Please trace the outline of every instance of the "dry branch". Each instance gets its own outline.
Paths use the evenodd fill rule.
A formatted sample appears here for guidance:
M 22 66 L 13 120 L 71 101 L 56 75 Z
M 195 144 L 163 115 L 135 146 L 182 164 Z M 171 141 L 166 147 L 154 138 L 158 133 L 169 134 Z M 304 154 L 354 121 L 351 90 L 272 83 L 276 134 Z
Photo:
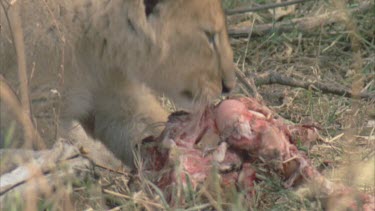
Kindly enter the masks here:
M 29 161 L 37 159 L 47 153 L 48 153 L 48 150 L 34 151 L 35 150 L 21 149 L 0 149 L 0 159 L 2 163 L 1 162 L 0 169 L 0 175 L 1 175 L 17 168 L 18 166 L 26 161 Z
M 312 1 L 310 0 L 290 0 L 292 1 L 288 1 L 279 3 L 268 4 L 256 7 L 243 7 L 230 10 L 226 11 L 226 14 L 229 15 L 239 14 L 248 12 L 252 12 L 264 10 L 287 6 L 301 3 L 309 1 Z
M 16 207 L 27 207 L 27 210 L 37 210 L 37 203 L 40 201 L 47 201 L 55 207 L 59 207 L 63 210 L 75 210 L 71 201 L 72 191 L 76 192 L 73 188 L 77 181 L 85 181 L 89 180 L 95 182 L 98 177 L 103 177 L 109 173 L 113 176 L 112 172 L 106 171 L 102 171 L 97 168 L 97 163 L 89 156 L 96 156 L 99 160 L 104 157 L 97 150 L 95 154 L 85 154 L 89 150 L 77 144 L 74 140 L 68 139 L 59 139 L 52 149 L 40 151 L 5 149 L 0 149 L 0 161 L 6 164 L 13 162 L 16 166 L 13 170 L 9 170 L 0 174 L 0 210 L 5 210 Z M 116 172 L 126 176 L 129 172 Z M 104 167 L 107 171 L 110 168 Z M 81 190 L 85 190 L 85 185 Z
M 28 160 L 12 171 L 4 174 L 0 176 L 0 202 L 3 201 L 8 192 L 17 191 L 21 192 L 27 188 L 38 189 L 38 184 L 31 182 L 32 178 L 44 176 L 49 176 L 63 164 L 71 170 L 77 167 L 81 168 L 90 166 L 89 160 L 81 157 L 78 149 L 73 145 L 63 140 L 59 140 L 53 149 L 46 151 L 26 151 L 29 156 L 26 157 L 32 157 L 36 159 Z M 20 150 L 16 151 L 12 150 L 8 152 L 8 149 L 2 149 L 0 154 L 3 156 L 9 155 L 12 151 L 12 156 L 7 158 L 14 160 L 22 160 L 25 158 L 25 150 Z M 65 174 L 69 171 L 63 173 L 67 168 L 61 170 L 60 174 Z M 50 185 L 58 181 L 50 181 L 49 184 Z M 3 160 L 8 157 L 2 157 Z
M 334 11 L 312 17 L 300 18 L 296 18 L 291 20 L 273 23 L 267 24 L 257 25 L 250 27 L 243 27 L 231 28 L 227 31 L 231 37 L 238 38 L 247 38 L 252 29 L 252 36 L 260 36 L 264 35 L 273 31 L 284 32 L 290 32 L 295 30 L 300 31 L 310 31 L 323 25 L 326 25 L 341 21 L 342 17 L 342 11 Z M 356 8 L 350 10 L 350 13 L 354 13 L 365 12 L 373 9 L 374 5 L 374 1 L 364 1 Z
M 58 195 L 70 190 L 72 188 L 68 186 L 74 181 L 82 181 L 88 178 L 94 178 L 98 175 L 101 175 L 101 171 L 94 171 L 96 167 L 103 168 L 108 172 L 126 175 L 130 172 L 125 169 L 114 168 L 113 164 L 117 163 L 117 159 L 113 155 L 110 159 L 102 145 L 98 146 L 93 142 L 89 145 L 83 146 L 75 140 L 60 138 L 50 150 L 35 151 L 19 149 L 0 149 L 0 160 L 4 165 L 2 164 L 0 170 L 0 210 L 4 210 L 8 206 L 15 203 L 14 197 L 21 197 L 26 200 L 20 202 L 22 205 L 29 206 L 28 202 L 33 203 L 39 199 L 44 198 L 51 200 Z M 61 199 L 65 203 L 65 199 Z
M 61 131 L 64 138 L 60 138 L 50 150 L 35 151 L 22 149 L 0 149 L 0 206 L 0 210 L 2 210 L 1 206 L 4 202 L 8 202 L 12 203 L 13 197 L 18 195 L 25 196 L 31 194 L 37 197 L 50 197 L 51 193 L 56 194 L 53 190 L 69 190 L 69 188 L 63 187 L 70 178 L 74 181 L 79 180 L 83 180 L 83 176 L 88 176 L 93 179 L 92 170 L 95 166 L 118 174 L 126 175 L 131 171 L 122 165 L 120 161 L 113 156 L 102 144 L 82 135 L 80 132 L 83 128 L 74 125 L 69 131 Z M 0 94 L 4 89 L 0 87 Z M 16 107 L 20 106 L 15 102 Z M 15 98 L 5 98 L 9 100 Z
M 351 90 L 348 88 L 337 86 L 337 84 L 328 84 L 317 81 L 312 82 L 299 80 L 286 76 L 280 74 L 274 71 L 268 71 L 268 72 L 257 74 L 251 74 L 249 77 L 254 79 L 255 85 L 259 86 L 263 85 L 276 84 L 284 85 L 293 87 L 297 87 L 307 89 L 311 89 L 319 91 L 323 93 L 327 93 L 341 96 L 353 98 L 358 97 L 367 100 L 375 100 L 375 93 L 360 93 L 359 96 L 353 94 Z

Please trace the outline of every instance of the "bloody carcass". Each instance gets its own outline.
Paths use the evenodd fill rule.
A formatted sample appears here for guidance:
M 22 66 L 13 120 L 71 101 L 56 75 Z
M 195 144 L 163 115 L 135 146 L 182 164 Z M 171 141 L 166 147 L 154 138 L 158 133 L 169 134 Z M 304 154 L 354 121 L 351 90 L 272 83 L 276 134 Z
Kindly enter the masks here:
M 171 115 L 164 131 L 161 136 L 144 140 L 141 152 L 144 156 L 142 171 L 168 196 L 170 201 L 180 200 L 171 195 L 171 190 L 177 183 L 194 187 L 204 184 L 215 168 L 220 178 L 220 184 L 224 187 L 233 185 L 238 189 L 247 193 L 246 197 L 251 197 L 254 193 L 253 185 L 257 180 L 257 164 L 272 171 L 282 179 L 285 188 L 292 188 L 308 184 L 319 192 L 319 197 L 323 198 L 327 209 L 334 209 L 336 203 L 341 203 L 345 200 L 344 207 L 358 210 L 375 210 L 374 197 L 370 195 L 356 192 L 350 188 L 330 182 L 315 169 L 304 152 L 299 150 L 296 143 L 315 141 L 318 137 L 316 127 L 309 125 L 299 125 L 287 124 L 282 118 L 278 118 L 272 111 L 254 99 L 250 98 L 226 99 L 215 106 L 209 106 L 205 110 L 192 114 L 184 112 L 177 112 Z M 354 198 L 353 193 L 357 193 Z

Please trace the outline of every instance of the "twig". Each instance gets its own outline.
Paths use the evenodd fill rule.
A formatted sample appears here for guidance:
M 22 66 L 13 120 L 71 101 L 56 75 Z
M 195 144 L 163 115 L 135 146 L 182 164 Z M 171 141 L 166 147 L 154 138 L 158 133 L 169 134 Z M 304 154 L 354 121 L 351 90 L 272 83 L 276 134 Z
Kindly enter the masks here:
M 238 79 L 244 86 L 251 96 L 257 98 L 259 100 L 261 100 L 261 97 L 257 91 L 254 80 L 251 78 L 247 78 L 243 72 L 237 68 L 235 69 L 235 73 Z
M 219 211 L 223 210 L 219 204 L 217 202 L 207 190 L 205 187 L 203 187 L 200 192 L 207 198 L 212 207 L 214 207 L 215 210 L 219 210 Z
M 34 126 L 33 122 L 31 119 L 29 114 L 23 109 L 21 104 L 17 96 L 10 86 L 9 86 L 4 77 L 0 74 L 0 99 L 10 108 L 12 112 L 23 127 L 25 135 L 25 137 L 30 137 L 31 143 L 36 143 L 38 147 L 42 148 L 41 149 L 45 148 L 45 145 L 41 137 L 38 132 Z M 25 142 L 27 141 L 26 139 Z
M 31 114 L 30 109 L 29 97 L 28 90 L 28 81 L 26 64 L 26 60 L 24 44 L 23 35 L 22 25 L 19 8 L 19 4 L 17 3 L 12 6 L 9 11 L 9 17 L 8 21 L 12 31 L 13 41 L 17 56 L 18 71 L 18 75 L 20 83 L 21 100 L 21 104 L 24 111 L 29 115 Z M 25 138 L 30 138 L 29 136 Z
M 342 17 L 342 11 L 335 11 L 329 12 L 324 14 L 312 17 L 298 18 L 290 20 L 274 23 L 265 24 L 252 26 L 251 27 L 247 27 L 229 28 L 228 33 L 231 37 L 238 38 L 243 38 L 247 37 L 250 32 L 252 27 L 252 36 L 261 36 L 273 31 L 284 32 L 290 32 L 295 30 L 300 31 L 309 31 L 318 27 L 321 27 L 322 25 L 326 25 L 340 21 Z M 356 8 L 350 10 L 350 13 L 366 12 L 367 11 L 373 9 L 374 3 L 373 1 L 364 1 Z
M 306 89 L 313 89 L 323 92 L 321 93 L 326 93 L 333 94 L 350 98 L 357 97 L 367 100 L 375 100 L 375 93 L 360 93 L 358 96 L 352 93 L 349 88 L 341 87 L 336 86 L 338 85 L 330 85 L 320 82 L 309 82 L 305 81 L 297 80 L 293 78 L 282 75 L 274 71 L 269 71 L 264 73 L 258 74 L 252 74 L 248 77 L 254 78 L 255 85 L 259 86 L 262 85 L 277 84 L 289 86 L 294 87 L 298 87 Z
M 269 4 L 263 5 L 256 7 L 243 7 L 230 10 L 226 11 L 226 15 L 231 15 L 244 13 L 249 12 L 253 12 L 263 10 L 270 9 L 274 8 L 287 6 L 300 3 L 311 1 L 312 0 L 292 0 L 290 1 L 289 1 L 278 3 Z
M 0 2 L 2 6 L 8 22 L 17 57 L 18 71 L 18 76 L 20 84 L 20 88 L 21 102 L 20 107 L 18 113 L 18 117 L 24 127 L 24 142 L 26 145 L 26 147 L 31 147 L 34 141 L 41 146 L 45 147 L 41 142 L 42 139 L 40 137 L 33 125 L 29 95 L 27 70 L 24 40 L 24 36 L 23 32 L 19 6 L 20 3 L 13 2 L 10 7 L 6 7 L 3 1 Z M 2 84 L 7 85 L 2 77 L 1 80 Z M 12 97 L 12 94 L 7 95 Z M 7 89 L 8 91 L 12 89 Z M 18 98 L 14 98 L 14 100 Z
M 106 189 L 103 189 L 103 192 L 111 195 L 119 197 L 130 200 L 133 200 L 137 202 L 151 205 L 157 208 L 161 209 L 165 208 L 163 206 L 157 203 L 153 202 L 140 199 L 138 199 L 134 197 L 129 196 L 119 193 Z
M 235 71 L 236 77 L 244 84 L 246 89 L 247 89 L 248 94 L 260 100 L 262 99 L 261 95 L 258 94 L 254 81 L 252 78 L 246 78 L 246 77 L 241 70 L 239 70 L 236 66 Z M 250 39 L 251 41 L 252 30 L 251 30 L 248 36 L 244 58 L 248 57 L 247 56 L 247 52 L 248 54 Z M 242 71 L 245 67 L 245 59 L 244 59 L 242 65 Z M 254 21 L 253 19 L 253 25 L 254 23 L 255 19 Z

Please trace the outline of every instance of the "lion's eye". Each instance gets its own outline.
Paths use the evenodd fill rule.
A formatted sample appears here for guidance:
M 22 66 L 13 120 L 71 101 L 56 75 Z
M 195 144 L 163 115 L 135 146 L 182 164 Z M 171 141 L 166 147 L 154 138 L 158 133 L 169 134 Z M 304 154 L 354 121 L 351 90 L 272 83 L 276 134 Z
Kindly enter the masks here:
M 205 34 L 210 44 L 213 45 L 215 44 L 216 37 L 216 33 L 211 32 L 207 31 L 205 31 Z

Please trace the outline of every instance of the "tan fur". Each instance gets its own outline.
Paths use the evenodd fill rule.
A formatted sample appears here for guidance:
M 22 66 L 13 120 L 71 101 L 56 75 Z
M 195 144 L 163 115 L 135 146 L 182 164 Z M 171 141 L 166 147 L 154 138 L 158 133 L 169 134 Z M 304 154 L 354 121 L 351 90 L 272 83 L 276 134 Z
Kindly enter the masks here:
M 169 97 L 181 108 L 190 109 L 197 104 L 210 101 L 220 95 L 223 89 L 232 89 L 235 84 L 233 57 L 226 31 L 226 26 L 220 0 L 161 0 L 150 15 L 146 16 L 143 0 L 74 0 L 60 1 L 18 0 L 21 5 L 28 61 L 29 66 L 35 61 L 37 69 L 45 69 L 63 77 L 64 96 L 62 118 L 63 123 L 78 119 L 92 137 L 100 140 L 119 158 L 131 166 L 132 160 L 132 142 L 148 135 L 157 134 L 161 129 L 152 127 L 153 123 L 166 122 L 167 113 L 156 100 L 153 92 Z M 0 14 L 2 27 L 0 47 L 11 49 L 10 36 L 4 14 Z M 14 68 L 15 64 L 12 53 L 1 50 L 0 61 L 8 61 L 1 68 Z

